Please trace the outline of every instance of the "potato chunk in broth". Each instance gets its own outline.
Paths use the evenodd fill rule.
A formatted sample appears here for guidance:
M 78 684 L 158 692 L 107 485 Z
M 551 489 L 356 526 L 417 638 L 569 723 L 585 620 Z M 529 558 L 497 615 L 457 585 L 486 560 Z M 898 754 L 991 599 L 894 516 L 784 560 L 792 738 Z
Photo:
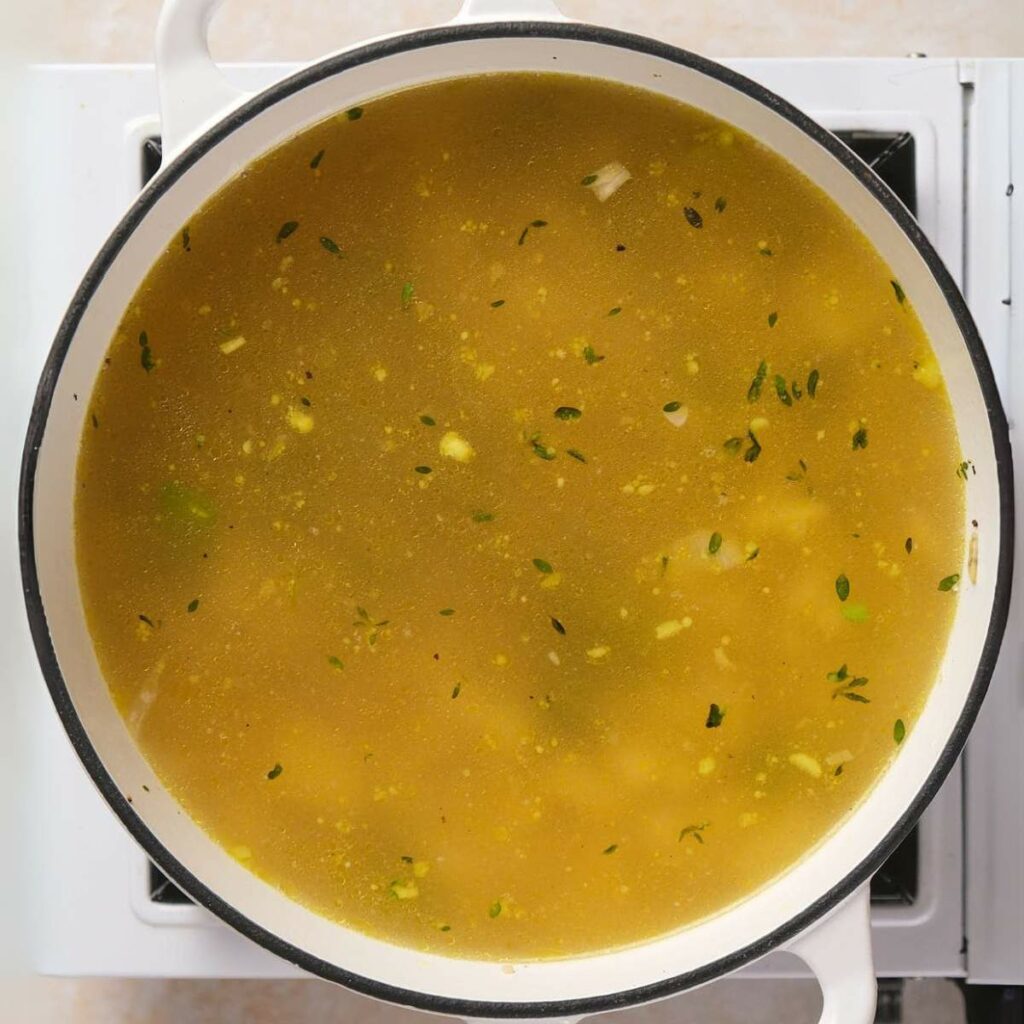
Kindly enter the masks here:
M 565 956 L 641 941 L 723 910 L 789 868 L 855 807 L 891 760 L 927 696 L 954 612 L 963 544 L 963 471 L 948 397 L 910 295 L 836 206 L 774 153 L 719 120 L 644 92 L 563 75 L 508 74 L 448 81 L 381 98 L 304 131 L 230 181 L 168 244 L 126 311 L 86 410 L 78 472 L 78 569 L 91 632 L 115 701 L 153 769 L 193 817 L 251 870 L 322 914 L 393 942 L 454 955 L 520 959 Z

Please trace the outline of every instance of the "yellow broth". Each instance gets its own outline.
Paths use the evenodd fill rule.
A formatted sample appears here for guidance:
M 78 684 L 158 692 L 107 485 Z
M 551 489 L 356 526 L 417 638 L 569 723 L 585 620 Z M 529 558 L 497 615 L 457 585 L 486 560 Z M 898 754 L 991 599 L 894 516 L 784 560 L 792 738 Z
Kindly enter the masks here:
M 168 244 L 125 313 L 86 409 L 78 471 L 77 538 L 81 591 L 100 662 L 122 716 L 162 782 L 206 830 L 251 870 L 319 913 L 393 942 L 455 955 L 518 959 L 566 956 L 640 941 L 722 911 L 790 867 L 852 811 L 889 763 L 927 696 L 954 612 L 961 554 L 964 476 L 948 397 L 912 302 L 868 242 L 827 197 L 773 153 L 723 122 L 648 93 L 563 75 L 508 74 L 450 81 L 383 97 L 304 131 L 232 179 Z

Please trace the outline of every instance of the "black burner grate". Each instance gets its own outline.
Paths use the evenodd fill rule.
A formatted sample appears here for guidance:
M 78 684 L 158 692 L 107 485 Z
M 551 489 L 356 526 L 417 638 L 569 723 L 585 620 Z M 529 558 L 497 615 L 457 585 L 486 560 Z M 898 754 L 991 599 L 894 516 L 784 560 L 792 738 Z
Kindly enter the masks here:
M 910 132 L 882 132 L 860 130 L 835 132 L 836 136 L 873 169 L 913 214 L 917 212 L 916 164 L 916 145 L 914 137 Z
M 149 897 L 152 902 L 163 904 L 189 904 L 193 901 L 155 866 L 151 863 L 149 867 Z
M 910 132 L 836 131 L 836 136 L 877 172 L 913 215 L 917 208 L 915 139 Z M 918 890 L 919 838 L 916 826 L 871 880 L 871 898 L 873 903 L 912 905 L 915 901 Z M 166 904 L 188 904 L 191 900 L 155 867 L 150 865 L 150 897 L 154 902 Z M 142 184 L 148 183 L 160 167 L 162 153 L 161 138 L 154 137 L 144 140 L 141 156 Z

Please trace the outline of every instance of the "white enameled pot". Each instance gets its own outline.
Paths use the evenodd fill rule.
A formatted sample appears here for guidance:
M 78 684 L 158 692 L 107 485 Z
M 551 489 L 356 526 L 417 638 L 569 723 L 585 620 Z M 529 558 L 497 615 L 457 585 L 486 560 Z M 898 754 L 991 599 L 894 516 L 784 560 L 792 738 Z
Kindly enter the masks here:
M 983 697 L 1005 624 L 1012 562 L 1012 480 L 1007 428 L 985 351 L 956 286 L 912 218 L 873 173 L 823 129 L 766 89 L 701 57 L 643 38 L 566 21 L 547 0 L 468 0 L 453 23 L 434 29 L 380 39 L 321 60 L 257 95 L 239 94 L 209 59 L 205 30 L 217 0 L 166 0 L 158 34 L 157 57 L 163 126 L 164 165 L 103 247 L 72 302 L 42 375 L 25 448 L 20 513 L 23 573 L 27 606 L 38 655 L 59 714 L 81 759 L 112 808 L 160 868 L 193 898 L 255 941 L 307 970 L 384 1000 L 467 1017 L 568 1019 L 663 997 L 714 979 L 778 948 L 791 949 L 815 970 L 824 992 L 823 1023 L 869 1024 L 875 1000 L 866 881 L 911 827 L 955 761 Z M 976 565 L 964 565 L 955 622 L 932 693 L 890 768 L 854 813 L 801 861 L 754 896 L 703 923 L 620 951 L 548 962 L 508 964 L 433 956 L 373 939 L 318 916 L 252 875 L 207 836 L 164 789 L 131 738 L 107 691 L 83 617 L 74 557 L 73 508 L 76 454 L 93 382 L 122 312 L 167 241 L 216 190 L 264 152 L 320 119 L 400 88 L 450 77 L 513 70 L 573 73 L 638 86 L 698 107 L 742 129 L 779 153 L 832 197 L 868 237 L 901 282 L 931 339 L 952 399 L 963 456 L 972 460 L 964 532 L 976 538 Z

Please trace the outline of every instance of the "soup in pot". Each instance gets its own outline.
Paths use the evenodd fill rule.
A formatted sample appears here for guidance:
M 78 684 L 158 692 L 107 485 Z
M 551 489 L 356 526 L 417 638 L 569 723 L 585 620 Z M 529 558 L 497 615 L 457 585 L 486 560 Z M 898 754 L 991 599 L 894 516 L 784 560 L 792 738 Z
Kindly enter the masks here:
M 235 176 L 170 239 L 125 312 L 84 413 L 76 505 L 78 579 L 99 662 L 124 721 L 159 779 L 195 820 L 247 868 L 320 914 L 395 943 L 458 956 L 525 959 L 568 956 L 634 943 L 699 921 L 750 895 L 801 859 L 859 804 L 910 734 L 941 660 L 959 589 L 967 475 L 939 368 L 904 287 L 835 203 L 772 151 L 722 121 L 648 92 L 561 74 L 495 74 L 426 85 L 364 103 L 301 132 Z

